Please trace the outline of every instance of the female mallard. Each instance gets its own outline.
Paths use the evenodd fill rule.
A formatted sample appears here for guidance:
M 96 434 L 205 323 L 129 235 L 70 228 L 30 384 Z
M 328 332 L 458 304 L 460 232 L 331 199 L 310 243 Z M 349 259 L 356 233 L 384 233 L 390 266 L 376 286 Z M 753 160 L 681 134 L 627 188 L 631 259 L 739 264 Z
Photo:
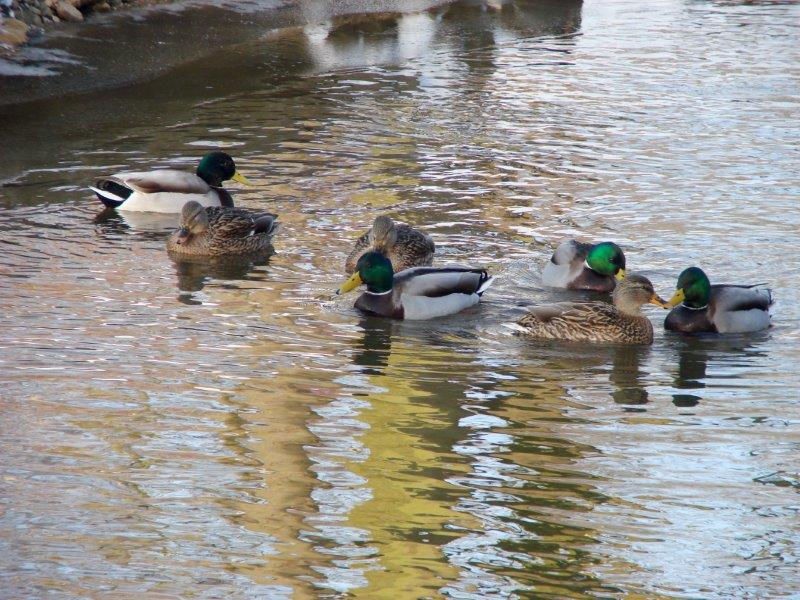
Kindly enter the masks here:
M 386 216 L 379 216 L 375 220 L 371 229 L 358 238 L 352 251 L 346 260 L 345 267 L 346 274 L 352 274 L 356 269 L 356 265 L 361 256 L 370 251 L 378 252 L 389 258 L 395 273 L 414 267 L 432 265 L 435 244 L 428 235 L 404 224 L 397 224 L 390 218 Z
M 668 303 L 668 307 L 674 307 L 666 317 L 664 325 L 667 330 L 689 333 L 709 332 L 728 333 L 742 333 L 762 330 L 770 327 L 770 316 L 769 309 L 773 302 L 770 289 L 756 285 L 745 286 L 737 285 L 711 285 L 707 276 L 700 268 L 690 267 L 682 272 L 678 279 L 676 292 Z
M 181 215 L 181 228 L 167 239 L 167 250 L 175 254 L 201 256 L 226 256 L 256 254 L 271 249 L 271 238 L 278 229 L 277 216 L 269 213 L 252 213 L 244 209 L 229 207 L 204 207 L 196 201 L 190 201 L 184 205 Z
M 649 319 L 641 313 L 641 305 L 649 303 L 664 307 L 666 303 L 655 292 L 651 282 L 647 278 L 637 275 L 630 275 L 622 280 L 613 291 L 613 305 L 602 302 L 567 302 L 536 306 L 516 323 L 523 333 L 541 339 L 554 339 L 572 341 L 599 343 L 649 344 L 653 342 L 653 327 Z
M 603 292 L 613 291 L 617 281 L 624 278 L 626 265 L 624 253 L 618 245 L 612 242 L 604 242 L 593 245 L 580 242 L 573 239 L 561 243 L 545 267 L 542 276 L 543 284 L 550 287 Z
M 232 197 L 222 186 L 222 182 L 230 179 L 245 184 L 251 184 L 246 178 L 237 172 L 233 159 L 225 152 L 212 152 L 203 157 L 198 166 L 195 174 L 169 169 L 140 172 L 121 173 L 98 179 L 94 187 L 90 187 L 105 206 L 126 211 L 170 213 L 178 213 L 188 201 L 195 201 L 204 206 L 217 206 L 234 207 Z
M 457 313 L 466 308 L 478 303 L 482 294 L 491 285 L 492 279 L 485 270 L 453 267 L 417 267 L 394 274 L 391 262 L 379 252 L 371 251 L 361 256 L 356 265 L 356 272 L 337 290 L 337 294 L 345 293 L 364 283 L 368 289 L 356 300 L 355 307 L 368 314 L 399 319 L 428 319 Z

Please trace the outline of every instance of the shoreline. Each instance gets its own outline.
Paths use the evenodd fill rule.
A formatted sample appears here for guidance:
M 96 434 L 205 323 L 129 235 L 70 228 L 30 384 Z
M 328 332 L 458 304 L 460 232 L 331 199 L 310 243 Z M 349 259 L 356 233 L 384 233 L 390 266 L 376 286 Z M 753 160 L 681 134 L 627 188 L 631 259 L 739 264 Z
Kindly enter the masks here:
M 46 30 L 63 22 L 78 23 L 95 14 L 112 12 L 125 9 L 169 2 L 175 0 L 0 0 L 0 57 L 13 55 L 20 47 L 35 41 L 43 36 Z
M 368 0 L 336 1 L 326 6 L 315 0 L 262 0 L 237 6 L 231 3 L 202 0 L 129 0 L 124 10 L 93 14 L 83 22 L 54 22 L 44 30 L 37 26 L 39 34 L 10 54 L 0 53 L 0 117 L 11 106 L 36 102 L 50 98 L 95 93 L 102 93 L 155 79 L 178 67 L 205 59 L 210 70 L 220 58 L 219 49 L 255 43 L 266 35 L 319 23 L 335 29 L 351 19 L 381 20 L 381 15 L 419 12 L 449 3 L 453 0 Z

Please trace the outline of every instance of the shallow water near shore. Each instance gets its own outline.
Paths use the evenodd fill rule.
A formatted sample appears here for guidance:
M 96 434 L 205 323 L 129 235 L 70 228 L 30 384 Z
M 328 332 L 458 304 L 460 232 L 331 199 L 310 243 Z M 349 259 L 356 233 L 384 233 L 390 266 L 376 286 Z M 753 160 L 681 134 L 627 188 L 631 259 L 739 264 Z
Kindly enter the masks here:
M 1 109 L 0 190 L 0 382 L 0 575 L 4 597 L 397 598 L 790 598 L 800 590 L 798 513 L 800 509 L 799 226 L 800 53 L 797 4 L 609 0 L 605 2 L 462 2 L 417 13 L 271 31 L 133 87 Z M 680 269 L 698 263 L 719 283 L 770 283 L 776 299 L 772 330 L 745 336 L 683 338 L 662 332 L 663 310 L 646 307 L 657 329 L 652 348 L 596 347 L 523 341 L 506 327 L 530 304 L 560 296 L 541 288 L 537 273 L 559 239 L 615 240 L 626 249 L 629 270 L 649 276 L 662 296 L 670 294 Z M 283 225 L 272 256 L 253 262 L 170 262 L 163 248 L 176 216 L 103 214 L 85 186 L 101 173 L 166 166 L 193 169 L 200 155 L 218 145 L 229 150 L 255 188 L 232 187 L 238 205 L 278 212 Z M 351 240 L 382 212 L 418 225 L 435 237 L 438 262 L 484 265 L 498 277 L 480 305 L 451 318 L 406 323 L 364 318 L 351 309 L 355 296 L 334 297 Z

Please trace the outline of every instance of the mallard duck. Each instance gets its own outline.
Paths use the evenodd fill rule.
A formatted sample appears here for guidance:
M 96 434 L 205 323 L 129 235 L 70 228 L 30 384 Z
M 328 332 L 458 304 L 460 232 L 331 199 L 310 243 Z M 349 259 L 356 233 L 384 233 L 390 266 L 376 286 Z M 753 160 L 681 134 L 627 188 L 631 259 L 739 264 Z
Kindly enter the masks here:
M 637 275 L 629 275 L 620 282 L 613 291 L 613 305 L 602 302 L 566 302 L 536 306 L 517 322 L 517 329 L 522 333 L 541 339 L 551 339 L 598 343 L 651 344 L 653 340 L 653 327 L 649 319 L 641 313 L 642 305 L 649 303 L 664 307 L 666 302 L 656 294 L 652 284 L 647 278 Z
M 204 207 L 196 201 L 189 201 L 182 208 L 180 229 L 171 235 L 167 241 L 167 250 L 175 254 L 201 256 L 226 256 L 255 254 L 268 250 L 271 246 L 271 239 L 279 227 L 276 215 L 268 213 L 253 213 L 245 209 L 229 207 Z
M 361 256 L 370 251 L 376 251 L 389 258 L 396 273 L 413 267 L 428 266 L 432 264 L 435 247 L 433 240 L 426 234 L 404 224 L 397 224 L 387 216 L 379 216 L 375 220 L 371 229 L 360 236 L 345 263 L 345 270 L 347 274 L 352 274 L 356 269 L 356 265 Z
M 624 279 L 626 262 L 622 249 L 614 242 L 604 242 L 593 245 L 570 239 L 560 244 L 543 270 L 542 277 L 543 284 L 550 287 L 603 292 L 611 292 L 618 281 Z
M 215 206 L 234 207 L 233 199 L 222 186 L 223 181 L 232 180 L 245 184 L 251 184 L 246 178 L 237 172 L 233 159 L 226 152 L 212 152 L 203 157 L 198 166 L 195 174 L 169 169 L 121 173 L 98 179 L 90 188 L 105 206 L 120 210 L 129 211 L 169 213 L 178 213 L 188 201 L 195 201 L 204 206 Z
M 699 267 L 690 267 L 679 275 L 676 292 L 668 303 L 668 307 L 674 307 L 666 317 L 664 325 L 667 330 L 688 333 L 710 332 L 727 333 L 740 333 L 757 331 L 769 328 L 771 319 L 769 311 L 772 301 L 771 290 L 760 285 L 711 285 L 707 276 Z
M 399 319 L 419 320 L 455 314 L 479 302 L 481 296 L 493 281 L 485 270 L 455 267 L 416 267 L 394 274 L 390 260 L 377 251 L 370 251 L 361 256 L 356 265 L 356 272 L 337 290 L 337 294 L 343 294 L 365 283 L 367 290 L 356 300 L 355 307 L 368 314 Z

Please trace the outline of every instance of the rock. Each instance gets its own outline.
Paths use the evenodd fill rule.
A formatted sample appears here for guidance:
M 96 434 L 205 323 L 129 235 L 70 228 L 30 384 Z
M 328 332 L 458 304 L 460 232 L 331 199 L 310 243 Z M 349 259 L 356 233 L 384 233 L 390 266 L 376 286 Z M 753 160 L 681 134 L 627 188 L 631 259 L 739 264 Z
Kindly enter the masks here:
M 29 25 L 39 25 L 42 21 L 41 16 L 35 13 L 31 10 L 27 8 L 24 10 L 20 10 L 19 18 L 23 21 Z
M 13 49 L 27 41 L 28 26 L 20 20 L 13 18 L 0 18 L 0 48 Z
M 93 5 L 92 9 L 97 12 L 108 12 L 112 10 L 111 5 L 107 2 L 103 1 Z
M 37 3 L 42 17 L 47 19 L 51 19 L 53 15 L 51 8 L 45 0 L 41 0 Z
M 55 6 L 56 14 L 62 19 L 66 21 L 77 22 L 83 21 L 83 16 L 81 12 L 71 4 L 65 0 L 59 0 Z

